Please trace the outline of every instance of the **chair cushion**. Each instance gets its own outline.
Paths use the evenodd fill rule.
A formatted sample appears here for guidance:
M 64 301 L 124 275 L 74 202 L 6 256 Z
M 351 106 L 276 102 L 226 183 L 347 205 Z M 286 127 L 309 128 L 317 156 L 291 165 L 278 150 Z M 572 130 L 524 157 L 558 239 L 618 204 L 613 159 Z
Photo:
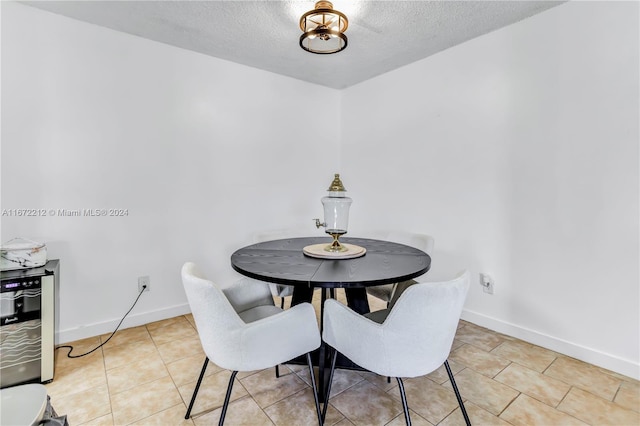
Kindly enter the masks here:
M 271 305 L 264 305 L 252 308 L 239 313 L 238 314 L 242 320 L 246 323 L 250 323 L 282 312 L 281 308 Z

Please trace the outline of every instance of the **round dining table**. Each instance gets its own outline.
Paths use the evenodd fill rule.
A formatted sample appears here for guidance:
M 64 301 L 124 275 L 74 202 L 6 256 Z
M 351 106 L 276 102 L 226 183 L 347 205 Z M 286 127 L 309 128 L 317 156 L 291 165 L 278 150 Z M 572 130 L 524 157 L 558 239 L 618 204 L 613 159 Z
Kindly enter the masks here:
M 348 306 L 355 311 L 362 314 L 370 312 L 365 287 L 402 282 L 413 279 L 427 272 L 431 264 L 431 257 L 417 248 L 394 242 L 363 238 L 340 238 L 341 242 L 366 249 L 364 255 L 348 259 L 320 258 L 305 254 L 303 248 L 320 244 L 330 244 L 332 239 L 328 237 L 304 237 L 281 239 L 253 244 L 235 251 L 231 257 L 231 263 L 234 270 L 245 276 L 270 283 L 290 285 L 294 287 L 291 306 L 305 302 L 311 302 L 315 288 L 322 288 L 320 328 L 323 321 L 323 306 L 327 290 L 332 291 L 336 288 L 344 288 Z M 321 402 L 325 402 L 328 376 L 325 372 L 325 367 L 328 363 L 328 352 L 323 341 L 319 349 L 314 355 L 314 362 L 318 367 L 318 397 Z M 361 369 L 360 367 L 340 355 L 335 366 L 342 368 Z M 300 364 L 303 360 L 291 360 Z
M 292 305 L 304 302 L 310 302 L 315 288 L 344 288 L 348 305 L 354 310 L 362 314 L 370 312 L 366 294 L 366 287 L 407 281 L 428 272 L 431 264 L 431 257 L 417 248 L 394 242 L 363 238 L 341 238 L 341 242 L 366 249 L 365 254 L 359 257 L 343 259 L 311 257 L 303 252 L 304 247 L 325 243 L 328 245 L 332 241 L 330 237 L 300 237 L 262 242 L 247 246 L 234 252 L 231 257 L 231 263 L 234 270 L 245 276 L 272 283 L 290 285 L 294 287 Z

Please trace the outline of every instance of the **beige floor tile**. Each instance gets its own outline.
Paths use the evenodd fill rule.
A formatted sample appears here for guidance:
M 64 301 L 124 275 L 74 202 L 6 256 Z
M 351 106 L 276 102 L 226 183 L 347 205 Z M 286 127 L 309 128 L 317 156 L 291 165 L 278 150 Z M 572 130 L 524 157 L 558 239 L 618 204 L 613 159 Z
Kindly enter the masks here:
M 471 368 L 475 371 L 480 373 L 488 377 L 492 378 L 507 367 L 510 363 L 510 361 L 485 351 L 469 344 L 465 344 L 449 354 L 449 359 L 456 362 Z
M 386 392 L 390 391 L 392 389 L 397 386 L 397 381 L 395 378 L 391 378 L 391 380 L 388 380 L 387 377 L 376 374 L 369 372 L 363 371 L 358 373 L 359 375 L 369 382 L 373 384 L 381 389 Z M 333 395 L 333 388 L 332 393 Z
M 456 349 L 466 344 L 467 343 L 457 338 L 454 338 L 454 341 L 452 342 L 452 346 L 450 350 L 450 351 L 454 351 Z
M 327 409 L 326 414 L 324 425 L 325 426 L 340 425 L 345 426 L 350 425 L 354 425 L 346 417 L 336 409 L 333 405 L 329 404 Z M 317 422 L 313 423 L 309 425 L 314 426 Z
M 197 416 L 221 407 L 224 401 L 225 396 L 231 372 L 223 370 L 204 378 L 198 392 L 194 406 L 192 410 L 192 416 Z M 189 404 L 195 388 L 197 377 L 195 377 L 194 381 L 178 387 L 178 389 L 186 406 Z M 236 377 L 233 387 L 231 397 L 231 402 L 249 394 Z
M 116 346 L 119 345 L 138 341 L 149 340 L 150 336 L 145 326 L 139 326 L 126 329 L 118 330 L 110 339 L 111 333 L 105 334 L 100 336 L 101 342 L 103 343 L 108 341 L 103 348 Z
M 101 356 L 102 352 L 102 348 L 95 349 L 101 344 L 100 336 L 89 338 L 67 343 L 61 344 L 56 347 L 54 364 L 56 369 L 64 366 L 69 363 L 74 363 L 80 360 L 85 360 L 97 356 Z M 88 353 L 91 352 L 90 354 L 76 358 L 75 357 Z M 71 354 L 74 358 L 69 358 L 67 354 Z M 71 349 L 67 347 L 71 345 Z
M 78 368 L 84 365 L 95 363 L 103 363 L 103 349 L 101 348 L 83 356 L 75 357 L 76 356 L 85 354 L 95 348 L 95 346 L 81 346 L 77 347 L 75 345 L 71 354 L 74 358 L 67 357 L 68 352 L 69 352 L 67 348 L 56 350 L 55 362 L 54 360 L 55 369 L 54 373 L 57 374 L 59 370 L 62 370 L 66 368 Z
M 510 424 L 506 421 L 501 419 L 495 415 L 467 401 L 465 404 L 465 408 L 469 417 L 470 421 L 472 425 L 491 426 L 509 426 Z M 444 420 L 437 425 L 439 426 L 459 426 L 466 425 L 463 415 L 459 407 L 448 416 Z
M 254 371 L 238 372 L 236 378 L 238 380 L 240 380 L 246 377 L 259 373 L 264 370 L 256 370 Z M 281 365 L 280 372 L 282 374 L 288 374 L 288 372 L 284 369 L 283 369 Z M 271 368 L 272 373 L 275 378 L 275 368 Z
M 280 375 L 289 374 L 289 370 L 293 373 L 298 375 L 307 385 L 311 386 L 311 380 L 309 374 L 309 366 L 306 364 L 281 364 L 280 367 Z M 313 371 L 315 371 L 315 375 L 316 381 L 318 378 L 318 367 L 313 367 Z M 327 367 L 327 375 L 329 374 L 329 370 Z
M 632 410 L 636 412 L 640 412 L 640 384 L 637 382 L 631 382 L 623 381 L 614 399 L 615 403 L 620 405 L 625 408 Z
M 384 301 L 375 297 L 368 295 L 368 301 L 371 313 L 378 310 L 386 309 L 388 304 Z M 340 290 L 342 291 L 338 291 L 338 295 L 337 299 L 345 304 L 347 303 L 346 298 L 344 291 Z
M 334 423 L 327 423 L 325 420 L 325 426 L 350 426 L 355 425 L 346 418 L 343 418 L 342 420 L 337 423 L 333 424 Z
M 431 373 L 427 375 L 428 378 L 439 384 L 442 384 L 449 380 L 449 378 L 445 368 L 444 364 L 437 369 Z M 454 375 L 466 367 L 461 364 L 451 360 L 449 360 L 449 365 Z
M 505 385 L 466 368 L 454 376 L 463 399 L 468 400 L 493 414 L 498 415 L 518 396 L 519 392 Z M 448 382 L 442 385 L 446 388 L 450 388 L 451 384 Z
M 87 360 L 82 358 L 74 359 L 74 363 L 58 369 L 55 372 L 53 381 L 46 385 L 48 394 L 53 398 L 57 398 L 85 391 L 86 390 L 107 384 L 102 354 Z
M 331 393 L 330 397 L 334 396 L 354 385 L 360 382 L 364 379 L 360 372 L 354 370 L 340 369 L 336 369 L 333 378 L 331 386 Z M 298 376 L 309 386 L 311 386 L 310 375 L 307 367 L 303 370 L 297 372 Z M 314 367 L 315 375 L 317 381 L 317 367 Z M 329 375 L 329 369 L 327 369 L 325 374 Z
M 469 323 L 468 323 L 463 327 L 459 328 L 456 333 L 456 339 L 475 346 L 486 351 L 491 351 L 505 341 L 495 333 L 487 329 L 482 328 Z
M 146 324 L 147 331 L 155 330 L 159 328 L 164 327 L 170 325 L 182 323 L 187 322 L 187 318 L 184 316 L 178 316 Z
M 640 414 L 622 407 L 590 393 L 574 387 L 564 399 L 558 407 L 558 410 L 565 412 L 587 423 L 600 425 L 623 426 L 636 426 L 640 424 Z
M 308 373 L 309 371 L 308 364 L 304 363 L 305 364 L 300 364 L 296 363 L 296 364 L 291 363 L 285 364 L 280 364 L 279 366 L 281 375 L 286 374 L 292 373 L 297 374 L 301 379 L 303 375 L 305 375 L 308 380 L 309 375 Z M 317 366 L 313 368 L 316 373 L 317 378 L 318 368 Z M 275 368 L 267 368 L 271 370 L 275 375 Z M 310 385 L 310 381 L 305 379 L 305 383 Z M 329 370 L 327 369 L 327 375 Z
M 287 368 L 296 373 L 297 373 L 304 370 L 308 370 L 308 368 L 307 364 L 285 364 Z
M 402 412 L 402 406 L 400 401 L 395 399 L 387 393 L 365 380 L 353 386 L 330 400 L 331 404 L 335 408 L 352 422 L 357 425 L 384 425 L 393 419 Z
M 631 383 L 640 384 L 640 380 L 635 379 L 625 375 L 617 373 L 613 371 L 600 367 L 593 366 L 596 368 L 600 371 L 617 379 Z
M 541 373 L 550 366 L 552 362 L 556 359 L 557 354 L 549 350 L 520 341 L 514 340 L 507 340 L 491 351 L 491 353 L 514 362 Z
M 60 344 L 63 345 L 70 345 L 74 347 L 80 348 L 81 347 L 87 347 L 91 348 L 96 346 L 100 344 L 101 340 L 99 336 L 93 336 L 95 337 L 91 337 L 74 341 L 68 343 Z
M 557 358 L 544 373 L 544 374 L 555 378 L 582 389 L 587 390 L 607 400 L 612 401 L 616 394 L 622 381 L 602 372 L 596 367 L 578 360 L 562 356 Z
M 249 392 L 260 407 L 265 408 L 289 396 L 294 394 L 307 387 L 307 385 L 297 374 L 283 374 L 277 379 L 272 369 L 267 369 L 255 374 L 239 380 Z
M 185 420 L 184 418 L 186 411 L 186 406 L 182 403 L 181 403 L 172 407 L 157 413 L 131 424 L 133 426 L 191 426 L 195 425 L 192 419 Z
M 150 330 L 149 333 L 156 344 L 156 345 L 160 345 L 178 340 L 191 339 L 198 339 L 198 335 L 195 329 L 189 322 L 185 320 L 162 327 Z
M 627 381 L 623 380 L 613 401 L 617 404 L 619 404 L 623 407 L 636 412 L 640 412 L 640 383 L 636 381 Z
M 557 426 L 587 425 L 576 418 L 555 409 L 526 395 L 522 394 L 500 415 L 500 418 L 505 420 L 515 426 L 530 426 L 534 425 Z
M 53 407 L 58 415 L 67 415 L 68 423 L 74 425 L 85 423 L 106 415 L 111 412 L 109 393 L 105 385 L 101 385 L 90 389 L 83 390 L 82 392 L 71 394 L 61 398 L 51 398 L 51 403 Z
M 202 348 L 199 338 L 197 337 L 189 337 L 172 340 L 162 344 L 158 344 L 157 348 L 161 356 L 165 363 L 169 363 L 177 360 L 195 355 L 201 356 L 204 361 L 205 354 Z
M 432 423 L 429 422 L 410 409 L 409 411 L 410 415 L 410 418 L 412 426 L 432 426 Z M 397 416 L 390 422 L 385 426 L 403 426 L 407 424 L 405 419 L 404 412 L 403 412 Z
M 123 366 L 129 364 L 132 360 L 143 359 L 152 354 L 157 354 L 157 348 L 151 339 L 137 341 L 114 346 L 107 346 L 103 349 L 105 365 L 107 370 Z
M 204 356 L 199 355 L 195 355 L 190 357 L 185 358 L 166 364 L 166 366 L 176 386 L 180 386 L 192 382 L 198 378 L 202 368 L 202 364 L 204 363 Z M 222 370 L 220 367 L 208 361 L 208 366 L 205 372 L 205 377 L 216 373 Z
M 522 342 L 521 340 L 515 337 L 510 336 L 502 333 L 497 332 L 492 330 L 498 337 L 506 341 L 518 341 Z
M 197 330 L 196 324 L 192 314 L 188 314 L 184 315 L 185 319 Z
M 247 396 L 230 403 L 227 410 L 224 423 L 227 426 L 272 426 L 273 422 L 269 418 L 260 408 L 252 398 Z M 215 410 L 194 418 L 194 423 L 198 426 L 210 426 L 218 424 L 221 412 L 221 407 Z
M 178 391 L 169 376 L 149 383 L 138 386 L 111 396 L 112 412 L 115 425 L 125 425 L 145 418 L 181 403 L 182 400 Z
M 106 371 L 109 390 L 111 394 L 116 394 L 158 379 L 169 376 L 169 373 L 158 353 L 150 353 L 143 357 L 120 367 L 114 368 Z
M 516 364 L 512 364 L 494 378 L 496 380 L 505 384 L 542 402 L 555 408 L 569 391 L 570 386 L 563 382 L 530 369 Z
M 292 373 L 297 375 L 301 379 L 309 386 L 311 386 L 311 383 L 309 369 L 307 365 L 285 364 L 287 365 L 280 365 L 280 376 Z M 314 371 L 315 373 L 314 377 L 318 380 L 318 367 L 314 367 Z M 330 373 L 328 368 L 325 370 L 327 375 Z M 296 367 L 303 367 L 301 368 L 294 368 Z
M 456 397 L 448 383 L 444 386 L 437 384 L 426 377 L 410 379 L 404 380 L 405 389 L 408 407 L 433 424 L 437 424 L 449 415 L 458 405 Z M 399 387 L 388 392 L 401 402 Z
M 265 413 L 268 415 L 272 422 L 278 425 L 313 425 L 318 423 L 315 404 L 313 394 L 311 388 L 306 388 L 264 409 Z
M 105 415 L 89 421 L 78 426 L 114 426 L 113 419 L 113 417 L 111 413 Z

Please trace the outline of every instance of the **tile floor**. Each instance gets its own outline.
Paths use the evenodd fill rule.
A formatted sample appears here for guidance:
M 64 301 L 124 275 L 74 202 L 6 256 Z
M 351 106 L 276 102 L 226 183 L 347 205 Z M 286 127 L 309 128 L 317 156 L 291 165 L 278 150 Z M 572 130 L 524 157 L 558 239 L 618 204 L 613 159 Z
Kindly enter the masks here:
M 53 406 L 59 414 L 67 414 L 70 425 L 216 425 L 230 373 L 210 363 L 194 408 L 192 420 L 183 418 L 204 358 L 191 314 L 120 331 L 103 347 L 86 357 L 71 359 L 66 357 L 67 349 L 57 350 L 55 379 L 47 387 Z M 640 382 L 489 330 L 461 320 L 449 360 L 473 425 L 640 425 Z M 273 369 L 238 374 L 225 424 L 230 425 L 316 425 L 308 372 L 304 366 L 289 365 L 281 367 L 282 376 L 276 380 Z M 337 370 L 326 420 L 326 425 L 403 425 L 404 421 L 397 383 L 367 372 Z M 426 377 L 404 380 L 414 425 L 458 425 L 464 423 L 445 371 L 442 367 Z M 74 354 L 83 353 L 93 348 L 109 336 L 105 335 L 74 342 Z M 382 306 L 376 299 L 371 301 L 373 310 Z M 317 312 L 319 304 L 317 292 L 313 302 Z

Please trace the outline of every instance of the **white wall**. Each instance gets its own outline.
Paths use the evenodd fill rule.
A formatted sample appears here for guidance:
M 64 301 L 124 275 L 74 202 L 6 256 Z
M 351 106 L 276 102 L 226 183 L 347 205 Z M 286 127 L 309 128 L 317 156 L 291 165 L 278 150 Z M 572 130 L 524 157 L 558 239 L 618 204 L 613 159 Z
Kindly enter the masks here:
M 640 306 L 639 248 L 638 9 L 637 2 L 571 2 L 343 91 L 343 159 L 354 201 L 352 227 L 394 227 L 434 234 L 436 245 L 431 279 L 445 278 L 461 268 L 468 268 L 475 278 L 464 311 L 466 319 L 638 378 Z M 477 280 L 479 272 L 489 273 L 495 280 L 495 295 L 484 294 Z
M 18 235 L 47 241 L 50 258 L 61 258 L 61 320 L 59 338 L 62 342 L 111 331 L 137 296 L 137 276 L 150 275 L 152 290 L 141 298 L 125 327 L 189 312 L 179 275 L 181 265 L 188 260 L 197 261 L 212 278 L 222 281 L 236 277 L 229 264 L 230 253 L 250 242 L 252 231 L 306 225 L 311 235 L 316 232 L 311 220 L 323 211 L 320 200 L 337 169 L 339 157 L 318 154 L 318 143 L 307 131 L 317 117 L 303 108 L 311 98 L 320 98 L 338 104 L 339 92 L 65 18 L 23 5 L 2 1 L 2 209 L 37 208 L 48 209 L 128 209 L 127 217 L 2 217 L 2 241 Z M 339 152 L 339 127 L 323 128 L 323 147 Z M 338 110 L 323 111 L 327 120 L 336 124 L 340 118 Z

